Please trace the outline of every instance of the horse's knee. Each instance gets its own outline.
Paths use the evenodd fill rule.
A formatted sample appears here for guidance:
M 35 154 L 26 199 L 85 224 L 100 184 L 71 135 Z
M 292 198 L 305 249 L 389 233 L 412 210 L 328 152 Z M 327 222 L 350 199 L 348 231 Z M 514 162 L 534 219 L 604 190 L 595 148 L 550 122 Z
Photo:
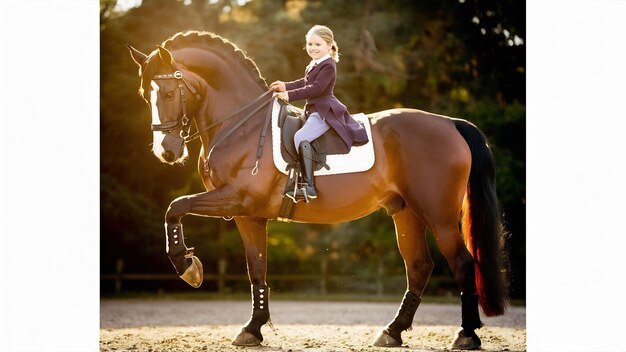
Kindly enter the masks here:
M 431 258 L 422 260 L 413 262 L 414 263 L 407 263 L 407 276 L 409 287 L 409 289 L 420 294 L 421 295 L 432 272 L 434 268 L 434 264 Z
M 189 205 L 189 198 L 185 196 L 181 196 L 172 201 L 169 206 L 166 212 L 165 218 L 167 223 L 175 223 L 179 222 L 182 217 L 188 213 L 190 208 Z
M 408 271 L 409 279 L 419 280 L 423 280 L 428 278 L 431 274 L 434 268 L 434 263 L 431 258 L 413 262 L 408 267 Z

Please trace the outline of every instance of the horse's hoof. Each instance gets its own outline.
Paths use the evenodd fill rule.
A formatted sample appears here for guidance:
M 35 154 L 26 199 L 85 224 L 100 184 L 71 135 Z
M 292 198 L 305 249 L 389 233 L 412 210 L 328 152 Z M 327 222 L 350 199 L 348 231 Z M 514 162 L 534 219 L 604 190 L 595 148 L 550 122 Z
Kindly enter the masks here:
M 450 348 L 453 349 L 468 350 L 472 350 L 480 348 L 481 344 L 480 338 L 473 332 L 468 336 L 465 332 L 463 328 L 460 328 L 455 334 L 455 338 Z
M 250 333 L 242 330 L 235 338 L 232 343 L 232 345 L 239 346 L 257 346 L 261 344 L 262 340 Z
M 373 346 L 380 347 L 398 347 L 402 345 L 402 341 L 401 340 L 399 341 L 394 338 L 388 334 L 386 330 L 382 330 L 381 332 L 375 341 L 374 340 Z
M 195 288 L 199 288 L 203 281 L 203 267 L 200 261 L 196 256 L 191 256 L 192 262 L 191 264 L 180 277 L 186 282 L 193 287 Z

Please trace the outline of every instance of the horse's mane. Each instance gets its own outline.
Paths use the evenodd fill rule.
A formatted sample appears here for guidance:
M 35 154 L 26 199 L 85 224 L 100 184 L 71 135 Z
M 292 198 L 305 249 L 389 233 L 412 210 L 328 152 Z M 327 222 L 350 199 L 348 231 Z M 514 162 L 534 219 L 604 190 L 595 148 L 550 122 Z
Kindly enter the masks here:
M 211 48 L 215 47 L 224 48 L 220 52 L 235 59 L 244 63 L 251 71 L 256 73 L 257 82 L 261 85 L 261 87 L 267 88 L 267 82 L 261 75 L 260 71 L 254 61 L 245 54 L 237 45 L 222 37 L 214 33 L 203 31 L 188 31 L 184 32 L 180 32 L 175 34 L 163 42 L 162 45 L 169 50 L 173 50 L 188 47 L 204 47 Z

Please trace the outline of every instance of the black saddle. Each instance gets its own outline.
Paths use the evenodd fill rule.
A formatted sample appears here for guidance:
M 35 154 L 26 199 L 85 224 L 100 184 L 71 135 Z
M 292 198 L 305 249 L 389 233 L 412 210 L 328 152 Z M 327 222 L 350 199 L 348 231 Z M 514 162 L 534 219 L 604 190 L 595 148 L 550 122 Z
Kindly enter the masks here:
M 293 166 L 298 163 L 298 154 L 294 142 L 294 135 L 303 125 L 306 121 L 303 110 L 279 100 L 280 106 L 280 111 L 278 117 L 278 126 L 281 132 L 281 154 L 283 158 L 288 165 Z M 323 167 L 330 169 L 326 162 L 327 155 L 338 154 L 345 154 L 350 151 L 342 139 L 335 130 L 331 128 L 321 136 L 311 142 L 314 153 L 314 170 L 319 170 Z

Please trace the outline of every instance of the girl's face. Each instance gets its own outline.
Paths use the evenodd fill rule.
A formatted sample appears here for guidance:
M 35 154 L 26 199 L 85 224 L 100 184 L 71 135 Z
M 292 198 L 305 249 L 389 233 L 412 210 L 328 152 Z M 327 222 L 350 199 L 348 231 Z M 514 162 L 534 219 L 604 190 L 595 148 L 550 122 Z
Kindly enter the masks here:
M 316 60 L 326 55 L 330 50 L 333 45 L 329 44 L 316 34 L 310 34 L 307 39 L 306 48 L 308 54 L 312 59 Z

